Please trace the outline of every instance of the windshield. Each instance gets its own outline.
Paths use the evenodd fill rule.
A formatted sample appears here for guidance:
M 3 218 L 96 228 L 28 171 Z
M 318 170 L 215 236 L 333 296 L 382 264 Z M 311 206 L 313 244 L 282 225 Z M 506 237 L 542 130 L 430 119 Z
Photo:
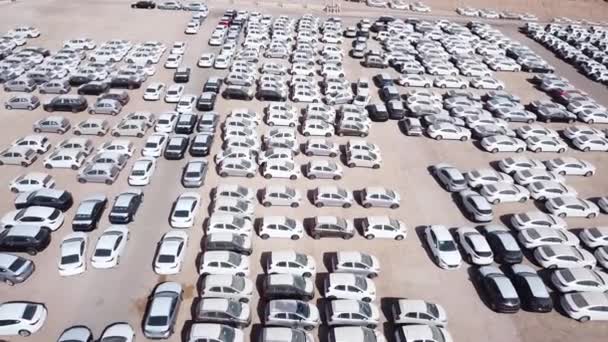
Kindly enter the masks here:
M 151 316 L 148 318 L 147 325 L 154 326 L 166 326 L 167 324 L 168 319 L 167 316 Z
M 431 303 L 426 303 L 427 312 L 431 314 L 434 317 L 439 317 L 438 309 L 436 305 Z
M 371 306 L 368 304 L 363 302 L 359 302 L 359 312 L 366 316 L 367 317 L 371 317 Z
M 442 251 L 454 251 L 456 250 L 456 246 L 454 242 L 450 240 L 440 240 L 439 243 L 439 250 Z
M 186 172 L 186 175 L 184 175 L 188 178 L 197 178 L 201 175 L 200 174 L 199 172 Z
M 239 254 L 233 253 L 229 253 L 228 256 L 228 262 L 234 265 L 239 265 L 241 262 L 241 257 Z
M 365 279 L 366 278 L 360 277 L 355 277 L 355 286 L 363 290 L 366 290 L 367 288 L 367 283 Z
M 188 217 L 189 215 L 189 211 L 187 210 L 175 210 L 173 216 L 176 217 Z
M 296 225 L 296 221 L 294 219 L 288 218 L 285 221 L 285 225 L 286 225 L 293 229 Z
M 75 254 L 71 255 L 63 256 L 61 259 L 61 263 L 62 265 L 78 263 L 80 260 L 80 259 L 79 255 Z
M 118 206 L 114 206 L 112 210 L 113 213 L 124 213 L 128 212 L 128 207 Z
M 242 307 L 239 303 L 234 301 L 230 301 L 227 308 L 227 312 L 233 317 L 238 317 L 240 316 L 242 311 Z
M 10 271 L 15 272 L 17 272 L 26 262 L 26 260 L 22 258 L 18 258 L 8 267 Z
M 173 255 L 160 255 L 158 258 L 158 263 L 174 263 L 175 261 L 175 256 Z
M 107 257 L 111 255 L 112 251 L 108 249 L 97 249 L 94 255 L 97 257 Z
M 244 289 L 245 285 L 245 279 L 241 277 L 233 277 L 232 280 L 231 287 L 240 291 L 241 291 Z
M 234 340 L 234 336 L 235 334 L 234 329 L 229 327 L 224 326 L 221 328 L 220 335 L 220 340 L 223 341 L 232 341 Z
M 144 176 L 146 174 L 144 170 L 133 170 L 131 173 L 131 175 L 136 176 Z
M 366 254 L 361 254 L 361 262 L 369 267 L 371 267 L 373 263 L 372 257 L 370 255 Z
M 310 313 L 310 309 L 309 306 L 302 302 L 297 302 L 296 311 L 296 313 L 300 314 L 301 316 L 308 317 Z

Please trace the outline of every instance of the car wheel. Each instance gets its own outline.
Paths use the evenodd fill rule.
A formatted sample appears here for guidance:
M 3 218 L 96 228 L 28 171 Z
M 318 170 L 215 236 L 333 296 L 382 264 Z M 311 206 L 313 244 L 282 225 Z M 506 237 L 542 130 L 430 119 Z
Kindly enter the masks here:
M 560 148 L 558 151 L 558 153 L 562 153 L 566 151 L 565 150 L 564 148 Z
M 310 137 L 310 133 L 308 132 L 304 132 L 303 136 L 304 135 L 306 137 Z
M 440 86 L 440 88 L 445 89 L 446 87 L 446 85 L 444 84 Z
M 335 175 L 334 177 L 333 175 L 333 180 L 337 180 L 336 181 L 341 179 L 341 176 L 339 175 Z
M 589 152 L 590 151 L 590 147 L 585 147 L 583 150 L 583 152 Z
M 590 319 L 590 317 L 588 316 L 584 316 L 578 319 L 578 321 L 582 323 L 588 322 Z
M 596 213 L 591 213 L 586 216 L 589 220 L 590 219 L 594 218 L 598 215 Z
M 463 136 L 460 138 L 460 141 L 464 141 L 463 142 L 469 139 L 467 138 L 469 137 Z
M 435 140 L 441 140 L 444 138 L 440 135 L 437 135 L 435 138 Z
M 363 207 L 367 209 L 371 208 L 372 207 L 371 203 L 366 203 L 362 205 L 364 206 Z
M 106 180 L 105 183 L 107 185 L 112 185 L 113 181 L 111 180 Z
M 219 176 L 224 178 L 228 176 L 229 175 L 225 172 L 221 172 L 220 174 L 221 175 Z
M 363 302 L 370 303 L 372 301 L 371 298 L 367 297 L 366 297 L 362 299 Z
M 321 208 L 325 205 L 321 202 L 318 202 L 314 205 L 318 208 Z
M 593 175 L 593 172 L 591 171 L 587 171 L 584 175 L 585 177 L 589 177 Z M 561 175 L 565 175 L 565 172 L 562 173 L 564 174 L 560 173 Z
M 566 216 L 566 213 L 562 213 L 564 212 L 560 213 L 559 212 L 558 217 L 563 218 L 567 217 Z
M 537 148 L 533 151 L 536 153 L 538 153 L 542 151 L 543 150 L 539 147 L 540 148 Z
M 263 240 L 267 240 L 269 237 L 269 235 L 267 234 L 263 234 L 260 236 Z
M 14 108 L 10 105 L 7 105 L 5 106 L 7 110 L 11 110 Z
M 263 203 L 263 206 L 266 207 L 270 207 L 271 205 L 271 203 L 267 201 Z
M 590 119 L 586 122 L 589 124 L 594 124 L 594 120 L 592 119 Z
M 37 250 L 32 248 L 29 248 L 26 250 L 27 254 L 28 254 L 32 256 L 36 255 L 37 254 Z
M 25 330 L 19 330 L 18 334 L 23 337 L 27 337 L 30 336 L 31 333 L 29 331 Z
M 313 239 L 318 240 L 322 237 L 318 234 L 314 234 L 313 237 Z
M 402 235 L 397 235 L 395 238 L 396 241 L 400 241 L 404 239 L 404 236 Z
M 5 279 L 4 281 L 7 285 L 12 286 L 14 286 L 15 283 L 11 280 L 9 279 Z
M 353 163 L 349 163 L 348 166 L 350 168 L 354 168 L 356 165 Z
M 349 203 L 344 203 L 342 206 L 342 208 L 347 209 L 351 207 L 351 204 Z
M 70 168 L 73 170 L 78 170 L 79 167 L 76 165 L 72 165 Z
M 120 137 L 120 133 L 116 132 L 115 131 L 112 135 L 115 137 Z
M 398 204 L 394 203 L 396 204 L 391 204 L 389 208 L 391 209 L 395 209 L 399 208 L 399 204 Z
M 81 132 L 79 131 L 74 131 L 74 133 L 76 136 L 80 136 L 81 134 Z
M 33 111 L 34 107 L 30 105 L 26 108 L 31 111 L 32 109 Z
M 297 176 L 296 175 L 292 175 L 288 178 L 291 180 L 296 180 L 297 178 Z
M 21 166 L 23 167 L 27 167 L 28 166 L 27 162 L 21 162 Z
M 34 131 L 36 133 L 40 133 L 41 132 L 40 128 L 35 128 Z
M 300 237 L 297 235 L 292 235 L 291 238 L 291 240 L 295 240 L 293 241 L 299 240 Z
M 461 84 L 460 89 L 466 89 L 466 85 L 462 85 Z
M 141 133 L 137 133 L 137 135 L 136 135 L 138 138 L 142 138 L 143 136 L 143 134 Z
M 299 203 L 295 202 L 291 204 L 290 207 L 293 208 L 297 208 L 299 207 Z

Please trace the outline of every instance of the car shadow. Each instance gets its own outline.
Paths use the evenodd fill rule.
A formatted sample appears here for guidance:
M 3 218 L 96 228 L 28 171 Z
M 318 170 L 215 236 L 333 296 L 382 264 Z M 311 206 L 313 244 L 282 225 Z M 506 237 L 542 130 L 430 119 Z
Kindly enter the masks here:
M 266 279 L 266 275 L 264 274 L 259 274 L 255 276 L 255 283 L 256 291 L 257 289 L 259 296 L 261 302 L 264 297 L 264 283 Z
M 261 341 L 261 336 L 263 329 L 264 328 L 262 324 L 256 323 L 251 326 L 250 335 L 249 341 Z
M 319 298 L 324 297 L 325 297 L 325 292 L 324 285 L 329 276 L 329 273 L 325 272 L 317 272 L 316 276 L 314 280 L 316 289 L 317 289 L 318 294 Z
M 194 322 L 193 320 L 186 320 L 184 323 L 180 332 L 180 340 L 183 341 L 188 341 L 191 329 Z
M 364 226 L 365 218 L 353 218 L 353 224 L 355 228 L 355 229 L 360 236 L 364 237 Z
M 418 226 L 414 229 L 421 246 L 425 252 L 427 256 L 432 262 L 436 264 L 435 258 L 428 245 L 426 242 L 425 234 L 425 230 L 430 226 L 426 225 L 420 225 L 422 226 Z
M 326 252 L 324 253 L 323 254 L 322 261 L 325 268 L 327 270 L 330 272 L 333 271 L 333 263 L 332 261 L 337 259 L 337 252 Z
M 271 252 L 267 251 L 263 251 L 261 254 L 259 261 L 260 263 L 261 270 L 263 270 L 263 272 L 267 274 L 268 272 L 267 266 L 269 261 L 271 257 Z
M 478 296 L 481 301 L 488 309 L 492 310 L 490 304 L 485 297 L 485 294 L 477 277 L 477 271 L 478 267 L 474 266 L 469 266 L 467 269 L 468 280 L 470 281 Z

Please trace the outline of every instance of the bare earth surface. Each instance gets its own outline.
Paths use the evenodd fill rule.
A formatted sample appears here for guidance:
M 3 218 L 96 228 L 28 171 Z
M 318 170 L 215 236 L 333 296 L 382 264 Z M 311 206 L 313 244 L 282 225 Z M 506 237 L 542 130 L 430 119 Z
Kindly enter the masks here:
M 315 208 L 307 201 L 299 209 L 256 207 L 256 215 L 288 215 L 301 219 L 323 214 L 357 218 L 373 214 L 388 214 L 404 220 L 410 226 L 406 241 L 365 240 L 361 235 L 349 240 L 314 240 L 307 236 L 300 241 L 262 240 L 255 236 L 251 279 L 258 280 L 263 271 L 259 261 L 262 253 L 274 250 L 291 249 L 312 255 L 322 265 L 324 253 L 346 250 L 358 250 L 376 255 L 382 263 L 382 272 L 376 284 L 382 307 L 392 297 L 420 298 L 438 302 L 446 308 L 450 319 L 449 329 L 456 342 L 540 342 L 605 342 L 608 331 L 607 323 L 577 323 L 556 312 L 541 314 L 522 312 L 512 315 L 496 314 L 484 304 L 471 280 L 466 266 L 456 271 L 445 271 L 436 267 L 424 248 L 420 233 L 423 225 L 445 224 L 451 227 L 469 224 L 448 193 L 442 190 L 426 170 L 428 166 L 441 162 L 451 163 L 463 170 L 486 167 L 493 161 L 510 155 L 493 155 L 483 152 L 471 142 L 438 142 L 425 138 L 407 138 L 399 130 L 395 121 L 373 124 L 368 140 L 380 146 L 384 162 L 380 170 L 345 168 L 345 176 L 338 184 L 354 191 L 370 185 L 388 186 L 398 191 L 404 200 L 399 210 L 367 209 L 357 206 L 349 209 Z M 12 288 L 0 286 L 0 301 L 27 300 L 46 303 L 50 316 L 42 330 L 29 338 L 10 337 L 10 341 L 54 341 L 66 327 L 82 324 L 90 327 L 97 338 L 106 325 L 119 321 L 128 321 L 137 331 L 137 340 L 145 340 L 140 327 L 148 296 L 157 283 L 168 280 L 181 282 L 186 290 L 175 335 L 169 341 L 180 341 L 187 335 L 192 301 L 197 295 L 197 263 L 203 231 L 200 226 L 208 215 L 207 210 L 201 210 L 194 227 L 189 230 L 190 241 L 184 270 L 177 276 L 161 277 L 152 272 L 152 262 L 157 242 L 170 227 L 167 221 L 172 202 L 184 190 L 179 183 L 182 168 L 187 160 L 169 161 L 161 158 L 151 184 L 144 188 L 145 201 L 130 229 L 131 237 L 119 268 L 108 270 L 89 269 L 78 277 L 60 278 L 57 269 L 59 241 L 71 231 L 70 224 L 75 208 L 67 212 L 66 224 L 53 235 L 53 241 L 47 250 L 35 257 L 36 272 L 28 281 Z M 198 35 L 187 36 L 182 33 L 191 14 L 184 12 L 130 10 L 127 1 L 71 1 L 39 0 L 0 4 L 0 33 L 20 24 L 33 24 L 41 30 L 43 36 L 27 44 L 58 50 L 68 38 L 89 37 L 97 41 L 119 38 L 133 41 L 158 40 L 168 45 L 179 39 L 188 43 L 184 64 L 194 68 L 186 93 L 199 94 L 203 83 L 210 75 L 224 75 L 225 71 L 195 68 L 196 61 L 202 52 L 215 51 L 206 44 L 218 18 L 227 7 L 254 9 L 254 3 L 210 2 L 211 12 Z M 608 90 L 588 80 L 540 46 L 517 32 L 515 23 L 505 22 L 497 25 L 505 34 L 528 45 L 556 67 L 557 72 L 608 106 Z M 77 204 L 85 195 L 103 191 L 109 198 L 128 188 L 126 180 L 133 158 L 113 186 L 77 183 L 75 171 L 68 170 L 52 170 L 58 188 L 72 191 Z M 585 198 L 608 194 L 608 161 L 606 154 L 571 152 L 566 154 L 583 158 L 597 165 L 597 176 L 585 179 L 572 177 L 567 180 Z M 13 140 L 32 132 L 32 122 L 47 115 L 41 108 L 34 112 L 0 110 L 0 146 L 5 147 Z M 209 204 L 209 190 L 221 182 L 237 183 L 260 189 L 271 183 L 286 183 L 304 192 L 319 185 L 334 183 L 326 180 L 268 181 L 258 175 L 252 179 L 221 179 L 213 169 L 200 191 L 203 195 L 205 209 Z M 551 16 L 574 15 L 574 1 L 510 1 L 499 2 L 501 7 Z M 5 166 L 0 169 L 0 214 L 13 209 L 13 196 L 6 187 L 10 180 L 25 171 L 43 171 L 42 163 L 38 161 L 27 169 Z M 496 73 L 507 85 L 507 90 L 522 97 L 524 102 L 546 97 L 527 82 L 525 73 Z M 144 102 L 141 98 L 144 88 L 131 92 L 131 101 L 119 116 L 108 118 L 112 125 L 128 112 L 145 110 L 157 113 L 174 108 L 163 102 Z M 578 1 L 576 15 L 607 19 L 605 3 L 597 1 Z M 321 8 L 314 4 L 308 9 L 292 4 L 283 8 L 270 2 L 256 9 L 264 13 L 298 15 Z M 255 100 L 251 102 L 227 101 L 220 99 L 215 107 L 223 118 L 232 109 L 245 106 L 259 112 L 266 105 Z M 362 68 L 354 59 L 345 58 L 347 79 L 354 82 L 360 77 L 372 77 L 378 70 Z M 534 209 L 536 204 L 500 204 L 496 209 L 497 217 L 511 213 Z M 608 214 L 592 220 L 568 219 L 571 228 L 608 224 Z M 377 15 L 379 11 L 369 11 L 361 5 L 352 5 L 356 12 L 346 13 L 345 24 L 355 23 L 359 14 Z M 172 73 L 158 65 L 157 74 L 148 81 L 172 82 Z M 457 5 L 458 1 L 425 1 L 446 13 Z M 89 116 L 84 113 L 66 115 L 74 124 Z M 100 233 L 99 229 L 90 234 L 89 252 Z M 320 341 L 326 340 L 326 329 L 322 327 L 315 334 Z M 386 324 L 383 328 L 386 336 L 392 338 L 394 329 Z M 71 135 L 71 131 L 66 136 L 50 135 L 53 144 Z M 221 140 L 217 137 L 211 155 L 219 151 Z M 97 146 L 112 137 L 94 137 Z M 317 278 L 322 280 L 327 267 L 320 266 Z M 248 329 L 252 340 L 256 337 L 257 325 Z M 466 4 L 483 6 L 487 1 L 475 0 Z M 0 90 L 0 102 L 4 103 L 9 95 Z M 304 165 L 309 158 L 299 155 L 296 161 Z M 139 150 L 145 140 L 133 138 Z M 105 215 L 99 227 L 104 228 L 109 224 Z M 550 153 L 539 157 L 545 160 L 557 156 Z M 550 124 L 551 128 L 562 129 L 563 124 Z M 334 141 L 345 143 L 348 139 L 335 137 Z M 263 133 L 268 127 L 261 125 L 258 132 Z M 349 40 L 342 47 L 347 51 Z

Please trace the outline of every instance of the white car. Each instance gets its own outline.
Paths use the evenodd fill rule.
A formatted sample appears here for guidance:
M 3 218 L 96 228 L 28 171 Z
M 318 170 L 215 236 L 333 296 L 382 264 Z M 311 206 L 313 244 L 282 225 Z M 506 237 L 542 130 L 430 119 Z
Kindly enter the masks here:
M 243 201 L 250 202 L 254 202 L 257 198 L 256 192 L 252 189 L 241 185 L 231 184 L 220 184 L 212 191 L 213 201 L 214 201 L 220 197 L 225 197 L 237 199 Z
M 98 240 L 91 258 L 91 264 L 94 268 L 103 269 L 112 268 L 118 265 L 126 247 L 127 242 L 129 239 L 129 230 L 127 226 L 123 225 L 114 225 L 106 229 L 101 235 Z
M 605 152 L 608 151 L 608 139 L 602 136 L 596 135 L 583 135 L 576 137 L 571 141 L 574 146 L 578 149 L 584 152 L 597 151 Z
M 86 154 L 80 151 L 76 150 L 57 150 L 45 158 L 43 162 L 45 168 L 49 169 L 58 168 L 69 168 L 73 170 L 78 170 L 82 166 L 86 159 Z
M 532 228 L 520 230 L 518 234 L 518 239 L 524 248 L 531 249 L 545 245 L 558 245 L 579 246 L 579 239 L 572 233 L 564 229 L 560 229 L 545 227 L 543 228 Z
M 109 125 L 108 121 L 104 119 L 94 118 L 90 118 L 85 120 L 84 120 L 77 124 L 74 128 L 74 133 L 76 136 L 85 135 L 92 135 L 103 136 L 107 133 L 109 129 Z
M 298 220 L 283 216 L 264 216 L 258 232 L 260 237 L 264 240 L 270 238 L 288 238 L 294 240 L 298 240 L 304 236 L 304 230 L 303 223 L 299 220 Z
M 594 203 L 588 200 L 569 196 L 562 196 L 549 199 L 545 202 L 545 208 L 552 214 L 556 215 L 561 218 L 568 217 L 579 217 L 594 218 L 599 215 L 599 207 Z
M 165 62 L 164 67 L 167 69 L 175 69 L 179 68 L 182 62 L 183 56 L 184 55 L 178 54 L 170 54 L 167 58 Z
M 280 160 L 270 160 L 262 166 L 262 173 L 263 177 L 267 179 L 278 178 L 286 178 L 292 180 L 298 179 L 301 175 L 300 169 L 299 165 L 287 160 L 278 159 Z
M 188 236 L 185 231 L 175 230 L 171 230 L 163 235 L 158 245 L 158 246 L 154 261 L 154 273 L 161 275 L 165 275 L 176 274 L 180 272 L 183 266 L 183 262 L 188 244 Z
M 178 103 L 183 94 L 185 88 L 184 85 L 180 84 L 173 84 L 166 90 L 164 100 L 167 103 Z
M 407 87 L 419 87 L 430 88 L 434 82 L 429 78 L 421 75 L 411 74 L 406 74 L 400 76 L 396 81 L 396 83 L 402 86 Z
M 479 193 L 484 197 L 491 203 L 494 204 L 510 202 L 520 202 L 522 203 L 528 200 L 530 196 L 530 192 L 525 187 L 511 183 L 505 182 L 500 182 L 498 183 L 488 184 L 484 185 L 480 188 Z
M 198 63 L 197 61 L 197 66 L 203 68 L 209 68 L 213 66 L 215 59 L 215 55 L 212 53 L 203 53 L 199 58 Z
M 579 193 L 572 187 L 559 182 L 551 181 L 537 181 L 527 185 L 531 197 L 537 200 L 543 201 L 547 199 L 566 196 L 571 197 L 576 197 Z
M 304 277 L 311 277 L 315 275 L 316 271 L 316 262 L 311 256 L 293 251 L 272 251 L 267 259 L 266 270 L 266 274 L 292 274 Z
M 399 241 L 405 239 L 407 235 L 407 228 L 404 222 L 387 216 L 367 216 L 362 223 L 364 237 L 369 240 L 377 238 L 393 239 Z
M 511 174 L 517 171 L 533 169 L 547 170 L 545 166 L 540 160 L 521 156 L 513 156 L 498 161 L 498 167 L 503 173 Z
M 579 247 L 564 245 L 547 245 L 538 247 L 534 251 L 534 258 L 544 269 L 567 268 L 575 268 L 579 267 L 594 268 L 596 264 L 596 260 L 591 253 Z
M 480 143 L 483 148 L 487 151 L 492 153 L 503 152 L 515 152 L 519 153 L 523 152 L 526 148 L 526 143 L 522 140 L 505 135 L 496 135 L 494 136 L 484 137 Z
M 425 239 L 439 267 L 446 269 L 455 269 L 460 267 L 462 260 L 461 256 L 455 241 L 453 240 L 452 236 L 446 227 L 441 225 L 430 225 L 425 230 Z
M 349 168 L 360 167 L 365 167 L 375 169 L 379 169 L 382 163 L 382 159 L 380 154 L 371 151 L 363 150 L 349 150 L 346 155 L 346 163 Z
M 171 133 L 173 132 L 178 119 L 177 113 L 173 112 L 167 112 L 169 113 L 164 113 L 159 116 L 154 127 L 154 132 L 167 133 Z M 164 140 L 163 148 L 166 144 L 167 139 Z
M 296 189 L 282 185 L 269 185 L 264 189 L 263 194 L 261 199 L 261 203 L 266 207 L 275 206 L 288 206 L 292 208 L 298 208 L 302 199 L 302 194 Z
M 605 269 L 608 269 L 608 246 L 602 246 L 595 249 L 594 255 L 599 264 Z
M 404 336 L 401 338 L 397 338 L 397 342 L 416 341 L 439 341 L 452 342 L 453 339 L 447 329 L 443 327 L 423 324 L 416 324 L 412 325 L 404 325 L 399 327 L 395 334 L 397 336 Z
M 603 308 L 608 306 L 608 293 L 590 292 L 576 292 L 563 295 L 560 300 L 561 307 L 564 308 L 565 313 L 570 317 L 581 322 L 586 322 L 590 320 L 597 320 L 604 321 L 608 320 L 608 313 L 603 310 L 598 310 L 598 308 Z
M 466 180 L 471 188 L 477 188 L 484 185 L 499 183 L 503 182 L 510 183 L 514 183 L 513 178 L 506 174 L 495 170 L 490 168 L 483 168 L 469 171 L 465 175 Z
M 568 147 L 566 143 L 561 139 L 553 137 L 545 137 L 535 136 L 529 138 L 525 140 L 528 150 L 532 151 L 536 153 L 543 152 L 553 152 L 562 153 L 567 151 Z
M 552 285 L 561 293 L 574 292 L 597 292 L 601 293 L 608 292 L 608 274 L 604 272 L 600 271 L 583 268 L 568 268 L 568 269 L 555 270 L 551 276 Z
M 564 220 L 560 218 L 555 215 L 548 214 L 538 211 L 531 211 L 529 212 L 521 213 L 512 215 L 510 221 L 511 227 L 517 231 L 520 231 L 524 229 L 537 228 L 543 228 L 547 227 L 557 229 L 567 229 L 567 224 Z
M 42 189 L 51 189 L 55 187 L 55 181 L 53 177 L 45 173 L 39 172 L 32 172 L 20 175 L 12 180 L 9 185 L 10 192 L 17 193 L 30 192 Z
M 142 156 L 156 158 L 161 156 L 168 141 L 168 133 L 154 133 L 149 136 L 144 145 L 141 151 Z
M 188 228 L 192 227 L 201 204 L 201 195 L 195 192 L 185 192 L 180 195 L 175 202 L 170 217 L 170 225 L 174 228 Z
M 20 225 L 26 225 L 46 228 L 52 231 L 55 231 L 60 228 L 64 221 L 65 217 L 63 213 L 59 210 L 51 207 L 41 206 L 32 206 L 7 212 L 0 221 L 0 226 L 5 229 L 8 229 Z
M 224 233 L 228 232 L 242 236 L 248 237 L 252 235 L 253 227 L 253 222 L 242 217 L 236 215 L 226 214 L 212 214 L 208 220 L 206 231 L 207 234 L 220 233 Z
M 325 290 L 324 296 L 328 299 L 344 299 L 359 300 L 368 303 L 376 299 L 376 286 L 372 280 L 363 276 L 350 273 L 330 273 L 329 275 L 325 280 L 324 288 Z
M 144 91 L 143 99 L 149 101 L 155 101 L 160 100 L 164 92 L 165 88 L 165 84 L 160 82 L 155 82 L 149 85 L 148 86 Z
M 458 239 L 463 250 L 466 253 L 465 258 L 471 263 L 477 265 L 489 265 L 494 261 L 494 257 L 489 245 L 485 237 L 475 229 L 471 227 L 460 227 L 457 231 Z
M 333 125 L 321 120 L 308 119 L 303 122 L 301 129 L 302 134 L 306 137 L 315 136 L 330 137 L 333 135 L 334 129 Z
M 195 112 L 195 107 L 197 100 L 197 96 L 189 94 L 184 94 L 186 95 L 182 95 L 176 105 L 175 112 L 176 110 L 179 114 L 186 113 L 191 113 Z
M 44 304 L 42 304 L 31 302 L 21 302 L 15 301 L 0 304 L 0 321 L 5 322 L 0 328 L 0 336 L 14 336 L 19 335 L 23 337 L 26 337 L 40 330 L 46 322 L 47 318 L 48 312 Z
M 391 310 L 393 321 L 394 323 L 399 325 L 406 324 L 420 324 L 434 326 L 444 327 L 448 324 L 447 312 L 441 305 L 423 300 L 415 299 L 398 299 L 397 302 L 392 305 Z
M 543 137 L 548 137 L 559 138 L 559 133 L 555 130 L 545 127 L 539 124 L 529 124 L 520 127 L 516 129 L 516 133 L 520 138 L 525 140 L 529 138 L 536 137 L 542 138 Z
M 116 153 L 124 155 L 131 157 L 135 151 L 134 144 L 130 140 L 124 139 L 114 139 L 104 143 L 98 147 L 97 154 L 101 154 L 105 152 Z
M 454 88 L 465 89 L 468 87 L 469 83 L 467 79 L 459 77 L 452 76 L 448 76 L 444 77 L 440 76 L 434 79 L 434 86 L 440 88 Z
M 471 132 L 466 128 L 448 123 L 441 123 L 428 126 L 426 132 L 429 137 L 438 140 L 455 140 L 466 141 L 471 138 Z
M 545 161 L 545 165 L 549 171 L 555 172 L 562 176 L 569 175 L 576 175 L 588 177 L 594 175 L 596 170 L 594 165 L 588 162 L 583 160 L 570 157 L 563 157 Z
M 149 184 L 156 167 L 156 159 L 146 157 L 142 157 L 134 162 L 130 173 L 128 179 L 128 184 L 134 186 L 144 186 Z
M 598 226 L 600 227 L 583 228 L 579 234 L 579 238 L 585 245 L 591 249 L 604 246 L 608 246 L 608 227 L 604 226 Z
M 211 274 L 245 276 L 249 275 L 250 270 L 249 267 L 249 257 L 230 251 L 205 251 L 203 254 L 200 266 L 199 267 L 199 274 L 203 276 Z
M 533 183 L 541 181 L 548 181 L 561 183 L 565 183 L 564 177 L 554 172 L 539 168 L 533 169 L 526 169 L 514 172 L 512 176 L 514 181 L 519 185 L 528 186 Z
M 226 214 L 237 215 L 246 219 L 251 220 L 255 210 L 255 205 L 254 203 L 233 198 L 220 197 L 213 201 L 212 210 L 212 214 L 221 213 Z
M 88 242 L 87 234 L 83 232 L 72 232 L 64 237 L 60 246 L 60 257 L 58 265 L 60 276 L 71 276 L 83 273 L 86 269 L 86 250 Z
M 501 90 L 505 88 L 505 87 L 504 83 L 499 80 L 492 78 L 486 77 L 482 77 L 480 78 L 474 78 L 471 82 L 471 87 L 478 89 L 486 89 Z

